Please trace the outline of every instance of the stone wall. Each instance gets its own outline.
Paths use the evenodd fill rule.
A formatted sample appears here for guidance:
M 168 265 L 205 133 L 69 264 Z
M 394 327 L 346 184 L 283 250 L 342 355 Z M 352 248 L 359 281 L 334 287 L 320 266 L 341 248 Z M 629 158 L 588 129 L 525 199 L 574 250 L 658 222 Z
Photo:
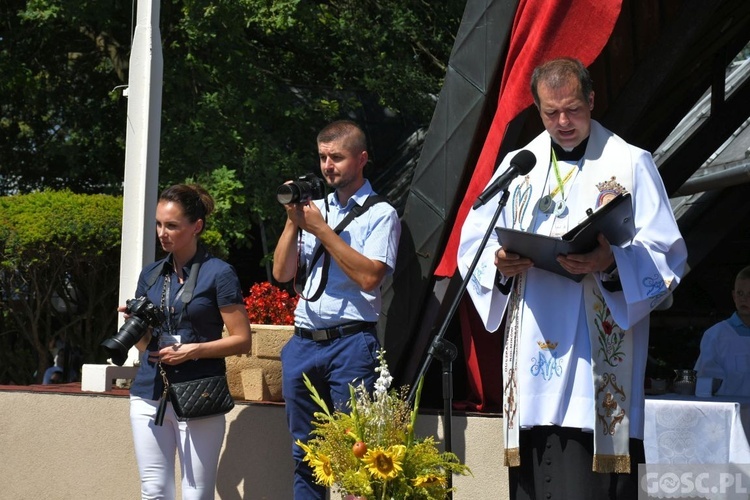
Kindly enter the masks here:
M 280 351 L 293 333 L 295 327 L 280 325 L 262 325 L 252 324 L 251 328 L 252 338 L 252 348 L 250 354 L 232 356 L 226 357 L 227 377 L 231 394 L 237 400 L 283 402 L 281 387 L 281 370 Z

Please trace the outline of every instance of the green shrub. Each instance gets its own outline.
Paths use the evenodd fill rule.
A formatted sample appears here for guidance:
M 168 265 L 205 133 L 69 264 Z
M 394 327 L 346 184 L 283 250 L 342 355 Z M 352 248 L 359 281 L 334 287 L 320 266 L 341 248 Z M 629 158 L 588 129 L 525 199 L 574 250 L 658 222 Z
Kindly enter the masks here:
M 69 352 L 79 353 L 74 362 L 103 362 L 105 357 L 99 348 L 100 341 L 116 332 L 122 210 L 122 198 L 106 195 L 85 195 L 62 191 L 46 191 L 25 195 L 0 197 L 0 329 L 0 383 L 11 381 L 21 384 L 40 382 L 45 369 L 50 363 L 49 346 L 58 339 L 65 341 Z

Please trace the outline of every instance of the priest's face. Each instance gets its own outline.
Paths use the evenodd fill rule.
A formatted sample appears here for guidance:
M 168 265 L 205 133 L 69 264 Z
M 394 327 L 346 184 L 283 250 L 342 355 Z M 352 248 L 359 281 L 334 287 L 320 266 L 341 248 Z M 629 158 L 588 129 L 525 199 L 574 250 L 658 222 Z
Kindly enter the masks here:
M 542 81 L 538 83 L 539 111 L 545 128 L 552 137 L 554 141 L 567 150 L 574 148 L 589 136 L 591 123 L 591 113 L 594 103 L 594 95 L 593 91 L 587 96 L 583 96 L 580 86 L 576 78 L 571 77 L 563 84 L 552 87 L 546 82 Z

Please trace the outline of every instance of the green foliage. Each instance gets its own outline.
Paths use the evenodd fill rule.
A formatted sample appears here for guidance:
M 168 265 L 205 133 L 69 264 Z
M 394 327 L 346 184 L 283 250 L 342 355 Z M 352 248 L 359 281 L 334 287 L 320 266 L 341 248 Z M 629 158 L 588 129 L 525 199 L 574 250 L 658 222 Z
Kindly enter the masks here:
M 75 253 L 85 257 L 101 255 L 108 248 L 119 247 L 122 203 L 121 199 L 106 195 L 76 195 L 68 191 L 47 191 L 26 195 L 12 196 L 0 198 L 0 210 L 3 214 L 2 225 L 7 232 L 6 244 L 13 245 L 18 253 L 8 257 L 28 263 L 49 259 L 54 252 Z
M 197 183 L 202 185 L 213 197 L 215 204 L 215 212 L 210 216 L 206 231 L 202 234 L 202 241 L 211 249 L 213 254 L 222 257 L 227 257 L 229 244 L 242 245 L 246 240 L 246 230 L 247 220 L 250 216 L 246 202 L 242 183 L 236 179 L 236 172 L 223 166 L 208 173 L 186 179 L 186 183 Z
M 112 88 L 125 82 L 129 39 L 129 11 L 125 7 L 112 9 L 113 3 L 91 2 L 69 2 L 38 0 L 8 0 L 0 3 L 0 67 L 3 77 L 0 81 L 0 193 L 28 192 L 44 188 L 67 188 L 77 192 L 119 192 L 123 169 L 111 167 L 123 164 L 125 100 L 113 99 Z
M 304 2 L 297 0 L 176 0 L 160 4 L 159 13 L 164 69 L 159 179 L 163 187 L 190 177 L 206 176 L 219 167 L 234 171 L 242 184 L 248 215 L 227 239 L 232 243 L 253 244 L 238 235 L 257 222 L 267 228 L 273 244 L 284 216 L 272 193 L 282 182 L 309 171 L 318 171 L 314 135 L 326 121 L 345 116 L 376 123 L 385 120 L 381 109 L 388 108 L 396 123 L 409 119 L 414 125 L 427 123 L 431 116 L 464 6 L 464 0 L 417 1 L 413 0 L 335 0 L 327 2 Z M 9 0 L 0 4 L 0 95 L 0 194 L 25 193 L 44 188 L 64 188 L 83 193 L 120 193 L 123 175 L 127 101 L 117 87 L 127 85 L 131 44 L 134 31 L 133 3 L 120 1 Z M 384 152 L 372 162 L 385 162 L 390 152 Z
M 205 184 L 219 205 L 203 240 L 219 256 L 236 247 L 258 244 L 249 237 L 252 224 L 261 229 L 263 254 L 268 256 L 283 226 L 285 213 L 275 200 L 275 189 L 287 180 L 319 169 L 314 135 L 328 120 L 344 117 L 354 118 L 375 130 L 414 129 L 429 122 L 464 6 L 464 0 L 333 0 L 321 3 L 292 0 L 175 0 L 159 3 L 159 26 L 164 61 L 159 176 L 161 188 L 191 178 Z M 0 195 L 34 195 L 5 197 L 0 208 L 0 238 L 4 302 L 0 317 L 0 351 L 19 349 L 18 338 L 43 365 L 47 339 L 56 334 L 81 335 L 88 347 L 87 356 L 96 356 L 98 343 L 116 324 L 114 296 L 119 268 L 119 215 L 109 220 L 113 207 L 90 197 L 76 206 L 72 193 L 122 194 L 128 103 L 121 90 L 128 83 L 131 46 L 135 28 L 134 2 L 118 0 L 4 0 L 0 10 Z M 70 296 L 65 280 L 76 285 L 77 299 L 90 316 L 65 317 L 48 307 L 53 295 Z M 3 358 L 0 371 L 26 364 L 25 354 L 15 354 L 12 361 Z M 389 150 L 371 154 L 373 169 L 388 162 Z M 37 193 L 46 189 L 69 190 L 67 194 Z M 7 297 L 26 298 L 11 307 Z
M 98 348 L 100 342 L 115 331 L 122 213 L 122 198 L 105 195 L 84 195 L 63 191 L 46 191 L 25 195 L 0 197 L 0 311 L 2 317 L 0 338 L 0 381 L 12 379 L 18 384 L 39 381 L 49 362 L 48 346 L 54 339 L 64 339 L 71 348 L 79 349 L 85 362 L 104 361 Z

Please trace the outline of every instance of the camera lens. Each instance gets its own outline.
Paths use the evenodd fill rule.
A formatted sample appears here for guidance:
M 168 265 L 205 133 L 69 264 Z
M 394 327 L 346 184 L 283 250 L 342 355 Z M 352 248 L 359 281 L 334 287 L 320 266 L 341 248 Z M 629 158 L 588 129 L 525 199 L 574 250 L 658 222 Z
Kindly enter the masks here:
M 114 364 L 118 366 L 122 366 L 127 359 L 127 355 L 128 349 L 115 339 L 111 338 L 106 340 L 101 344 L 104 348 L 107 353 L 108 358 L 110 358 Z
M 101 345 L 107 352 L 114 363 L 121 367 L 126 360 L 128 351 L 145 335 L 149 326 L 156 327 L 164 321 L 164 317 L 161 311 L 144 295 L 136 299 L 131 299 L 126 301 L 126 312 L 131 315 L 114 336 L 102 342 Z
M 300 200 L 301 194 L 299 187 L 296 183 L 282 184 L 277 190 L 277 201 L 282 204 L 286 204 L 298 202 Z
M 128 352 L 143 336 L 148 328 L 147 322 L 137 316 L 133 316 L 126 321 L 114 336 L 102 342 L 102 345 L 114 364 L 122 366 L 127 359 Z

